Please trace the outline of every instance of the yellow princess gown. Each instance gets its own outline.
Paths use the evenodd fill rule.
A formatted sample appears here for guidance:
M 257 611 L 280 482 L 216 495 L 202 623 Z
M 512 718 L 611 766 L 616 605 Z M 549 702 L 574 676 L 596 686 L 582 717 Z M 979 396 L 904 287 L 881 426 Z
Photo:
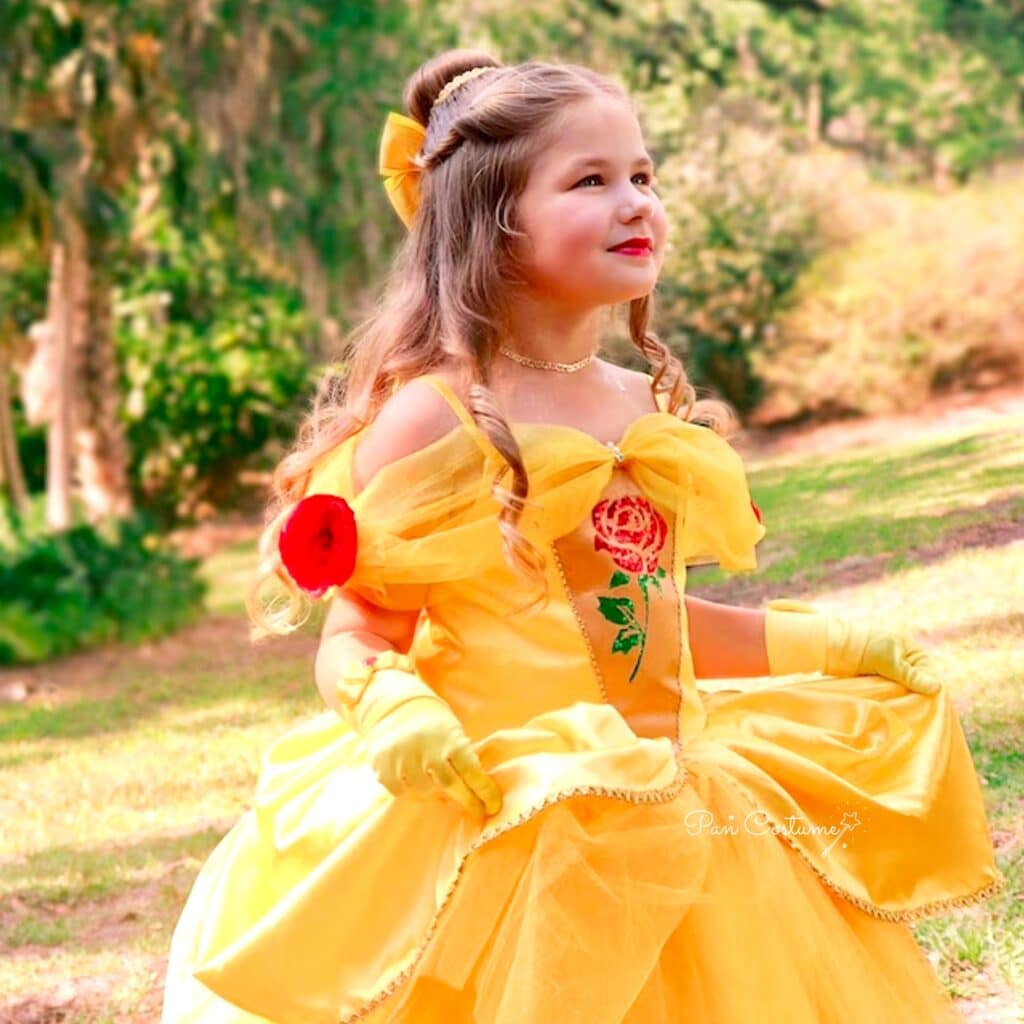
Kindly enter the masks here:
M 430 377 L 462 420 L 449 434 L 387 466 L 353 498 L 350 463 L 359 432 L 337 447 L 317 466 L 306 492 L 342 494 L 355 510 L 360 547 L 349 587 L 385 608 L 423 609 L 411 651 L 419 674 L 449 702 L 503 793 L 503 809 L 479 826 L 447 797 L 394 798 L 378 781 L 351 726 L 329 710 L 296 726 L 267 750 L 252 805 L 212 853 L 195 882 L 173 937 L 163 1024 L 352 1024 L 680 1024 L 869 1024 L 962 1021 L 916 941 L 908 922 L 979 901 L 1001 890 L 974 765 L 948 694 L 923 697 L 884 677 L 795 676 L 703 686 L 694 676 L 683 597 L 687 566 L 715 559 L 725 570 L 751 570 L 764 529 L 753 512 L 741 458 L 721 436 L 662 410 L 640 416 L 615 446 L 566 425 L 514 424 L 532 485 L 522 530 L 547 553 L 551 604 L 533 617 L 510 613 L 527 593 L 504 559 L 490 483 L 503 463 L 444 380 Z

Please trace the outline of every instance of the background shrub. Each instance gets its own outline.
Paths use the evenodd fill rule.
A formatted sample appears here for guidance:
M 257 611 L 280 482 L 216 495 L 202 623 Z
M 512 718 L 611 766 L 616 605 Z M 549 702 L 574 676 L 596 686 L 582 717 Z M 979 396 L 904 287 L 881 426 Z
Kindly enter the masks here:
M 7 535 L 0 547 L 0 664 L 33 663 L 83 648 L 113 642 L 132 643 L 166 634 L 199 618 L 207 585 L 198 575 L 200 560 L 182 558 L 156 531 L 151 516 L 139 515 L 129 520 L 115 521 L 101 528 L 83 524 L 55 534 L 37 528 Z

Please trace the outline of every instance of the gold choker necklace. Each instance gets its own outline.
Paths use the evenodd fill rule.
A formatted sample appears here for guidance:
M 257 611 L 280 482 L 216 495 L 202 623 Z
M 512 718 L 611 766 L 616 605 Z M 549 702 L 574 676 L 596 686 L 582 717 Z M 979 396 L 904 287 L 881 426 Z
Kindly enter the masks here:
M 592 362 L 596 355 L 596 351 L 581 359 L 570 363 L 538 360 L 523 356 L 501 345 L 498 352 L 522 365 L 540 369 L 546 369 L 569 373 L 576 372 Z

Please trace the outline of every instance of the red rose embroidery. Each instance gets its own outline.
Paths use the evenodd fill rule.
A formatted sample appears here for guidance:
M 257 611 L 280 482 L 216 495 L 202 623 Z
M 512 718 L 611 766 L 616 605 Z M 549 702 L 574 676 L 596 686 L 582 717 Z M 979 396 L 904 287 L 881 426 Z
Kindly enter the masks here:
M 753 500 L 751 500 L 751 505 L 757 519 L 759 523 L 763 522 L 761 511 Z
M 639 615 L 632 598 L 624 596 L 598 595 L 598 607 L 603 617 L 619 628 L 612 644 L 612 653 L 627 654 L 638 646 L 639 652 L 628 680 L 632 683 L 638 672 L 645 652 L 649 626 L 650 590 L 652 586 L 661 594 L 661 581 L 668 573 L 657 563 L 668 533 L 667 523 L 648 500 L 639 495 L 627 495 L 614 499 L 602 500 L 592 511 L 592 520 L 595 530 L 594 550 L 608 550 L 617 568 L 607 584 L 613 590 L 630 584 L 630 574 L 635 574 L 643 597 L 643 617 Z
M 592 511 L 592 520 L 596 533 L 595 550 L 608 550 L 616 565 L 630 573 L 654 573 L 657 567 L 659 554 L 667 537 L 667 525 L 664 519 L 645 498 L 633 495 L 628 495 L 617 498 L 602 500 Z
M 353 573 L 357 550 L 357 530 L 353 510 L 343 498 L 327 494 L 315 494 L 302 499 L 291 513 L 279 536 L 279 550 L 283 565 L 296 584 L 315 598 L 321 597 L 330 587 L 343 585 Z

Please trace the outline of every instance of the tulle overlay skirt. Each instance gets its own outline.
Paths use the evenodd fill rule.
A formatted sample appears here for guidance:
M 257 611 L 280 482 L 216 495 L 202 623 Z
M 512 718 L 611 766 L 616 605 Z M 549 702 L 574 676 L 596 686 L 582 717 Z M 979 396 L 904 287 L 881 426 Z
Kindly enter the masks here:
M 866 912 L 831 887 L 791 841 L 750 821 L 757 807 L 718 740 L 702 737 L 678 750 L 667 739 L 639 740 L 609 707 L 578 704 L 493 735 L 476 745 L 482 761 L 501 785 L 506 805 L 481 833 L 448 798 L 396 799 L 381 788 L 364 759 L 361 743 L 338 718 L 324 714 L 286 734 L 268 753 L 254 804 L 205 862 L 175 932 L 167 980 L 163 1024 L 382 1022 L 410 1024 L 571 1024 L 764 1024 L 837 1024 L 962 1021 L 907 923 Z
M 638 1024 L 809 1022 L 961 1021 L 906 924 L 873 918 L 832 893 L 789 846 L 773 835 L 721 834 L 695 845 L 685 817 L 709 809 L 722 821 L 743 819 L 751 805 L 716 772 L 692 767 L 689 787 L 670 804 L 641 806 L 583 796 L 552 806 L 519 831 L 508 832 L 484 850 L 465 878 L 452 909 L 421 965 L 418 978 L 396 1001 L 366 1019 L 439 1024 L 462 1020 L 514 1024 L 530 1021 L 619 1022 Z

